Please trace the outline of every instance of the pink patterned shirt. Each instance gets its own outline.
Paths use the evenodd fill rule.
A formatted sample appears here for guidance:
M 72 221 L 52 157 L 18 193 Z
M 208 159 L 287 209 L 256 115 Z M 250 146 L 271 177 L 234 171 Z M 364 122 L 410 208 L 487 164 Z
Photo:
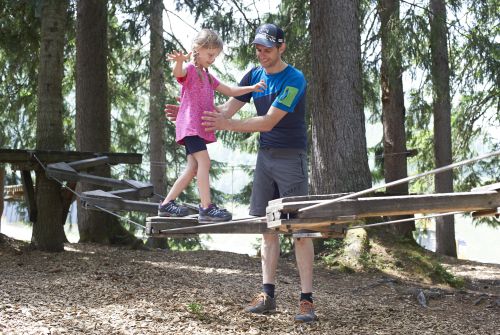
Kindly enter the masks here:
M 181 85 L 181 102 L 178 114 L 176 120 L 176 142 L 180 144 L 184 144 L 183 137 L 190 136 L 198 136 L 204 139 L 206 143 L 216 142 L 215 132 L 206 132 L 204 128 L 201 124 L 203 111 L 212 111 L 214 108 L 214 90 L 220 83 L 218 79 L 205 71 L 201 71 L 201 79 L 193 63 L 188 63 L 186 76 L 176 79 Z M 211 85 L 208 76 L 212 77 L 212 83 Z

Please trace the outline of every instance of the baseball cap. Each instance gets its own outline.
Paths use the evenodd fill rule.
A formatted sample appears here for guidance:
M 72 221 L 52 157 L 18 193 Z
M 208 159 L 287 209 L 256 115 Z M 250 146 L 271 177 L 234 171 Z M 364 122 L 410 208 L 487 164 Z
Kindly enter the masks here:
M 279 44 L 284 43 L 284 33 L 282 29 L 274 24 L 263 24 L 257 28 L 255 38 L 252 44 L 257 44 L 262 45 L 266 47 L 273 47 Z

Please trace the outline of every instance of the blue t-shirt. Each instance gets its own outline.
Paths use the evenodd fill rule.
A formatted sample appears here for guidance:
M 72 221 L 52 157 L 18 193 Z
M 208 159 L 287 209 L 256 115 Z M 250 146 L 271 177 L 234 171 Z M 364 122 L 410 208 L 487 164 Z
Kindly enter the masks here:
M 279 73 L 267 74 L 262 67 L 257 67 L 250 70 L 243 78 L 240 83 L 240 86 L 247 86 L 254 85 L 262 80 L 266 83 L 267 87 L 264 92 L 252 92 L 235 98 L 241 101 L 247 103 L 253 98 L 258 116 L 266 115 L 271 106 L 281 109 L 287 113 L 274 127 L 270 132 L 260 132 L 260 148 L 294 148 L 307 150 L 307 134 L 305 120 L 305 107 L 307 83 L 302 73 L 291 65 L 287 65 L 285 69 Z

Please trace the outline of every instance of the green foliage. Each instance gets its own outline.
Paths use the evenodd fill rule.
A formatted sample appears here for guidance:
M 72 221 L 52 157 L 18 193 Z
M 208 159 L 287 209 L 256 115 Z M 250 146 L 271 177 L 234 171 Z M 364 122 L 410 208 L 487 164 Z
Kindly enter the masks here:
M 449 47 L 453 101 L 452 119 L 454 160 L 469 158 L 485 151 L 499 150 L 498 136 L 494 132 L 500 128 L 500 98 L 499 89 L 500 53 L 497 40 L 499 15 L 497 0 L 457 0 L 448 3 Z M 149 29 L 149 0 L 109 0 L 109 56 L 108 61 L 110 106 L 112 114 L 112 151 L 144 153 L 144 165 L 119 167 L 113 169 L 113 176 L 145 181 L 149 179 L 148 164 L 148 104 L 147 97 L 149 90 L 149 46 L 144 41 Z M 3 1 L 0 10 L 0 147 L 19 148 L 34 148 L 38 59 L 40 20 L 39 1 Z M 285 30 L 287 46 L 284 59 L 304 72 L 309 81 L 315 80 L 311 71 L 311 58 L 322 55 L 310 55 L 309 12 L 309 0 L 282 0 L 276 14 L 271 14 L 249 1 L 235 0 L 229 2 L 220 0 L 176 0 L 177 10 L 189 10 L 197 21 L 203 20 L 202 26 L 217 30 L 228 45 L 228 61 L 235 61 L 242 70 L 256 63 L 254 49 L 251 43 L 256 27 L 265 22 L 275 22 Z M 419 3 L 402 2 L 399 32 L 405 76 L 411 81 L 412 87 L 405 87 L 407 120 L 407 147 L 417 149 L 418 155 L 409 160 L 410 175 L 434 168 L 430 73 L 429 22 L 427 9 Z M 362 0 L 361 13 L 364 104 L 371 123 L 381 122 L 380 89 L 380 49 L 379 20 L 375 0 Z M 65 55 L 65 71 L 63 90 L 65 101 L 63 119 L 66 149 L 75 149 L 75 20 L 75 1 L 71 1 L 68 13 Z M 466 191 L 480 184 L 498 182 L 500 158 L 496 157 L 455 172 L 455 190 Z M 185 161 L 184 149 L 176 144 L 174 125 L 167 121 L 166 137 L 167 157 L 167 184 L 171 186 L 183 168 Z M 227 147 L 253 153 L 258 149 L 258 133 L 221 132 L 218 136 Z M 165 65 L 167 95 L 164 102 L 174 103 L 179 87 Z M 434 190 L 432 177 L 412 182 L 411 192 L 428 192 Z M 187 50 L 170 31 L 164 41 L 166 53 L 176 49 Z M 194 184 L 181 196 L 181 201 L 196 202 L 197 193 Z M 234 199 L 241 203 L 248 203 L 251 187 L 250 183 Z M 375 161 L 374 180 L 382 180 L 381 161 Z M 212 175 L 214 179 L 226 167 L 214 161 Z M 254 115 L 254 109 L 249 107 L 239 113 L 242 118 Z M 213 198 L 222 202 L 228 196 L 214 191 Z M 379 143 L 369 151 L 378 156 L 381 147 Z M 139 221 L 144 220 L 139 216 L 130 216 Z M 245 167 L 250 175 L 253 169 Z M 223 77 L 222 71 L 215 69 Z
M 187 310 L 197 318 L 201 320 L 205 319 L 206 315 L 205 315 L 203 306 L 201 303 L 195 302 L 191 302 L 187 304 Z
M 453 103 L 452 110 L 453 161 L 465 159 L 486 151 L 498 150 L 498 144 L 493 132 L 500 127 L 500 99 L 498 78 L 500 66 L 498 46 L 494 39 L 498 31 L 498 3 L 486 1 L 454 1 L 448 3 L 449 54 L 450 58 L 451 78 Z M 430 37 L 429 14 L 427 4 L 402 2 L 400 16 L 401 26 L 399 31 L 403 65 L 405 71 L 406 113 L 407 148 L 417 149 L 417 155 L 409 160 L 409 175 L 433 169 L 434 165 L 432 117 L 432 91 L 430 76 L 431 59 L 429 43 Z M 363 80 L 365 107 L 369 114 L 368 121 L 372 123 L 381 122 L 380 90 L 379 18 L 376 9 L 377 1 L 366 0 L 361 2 L 362 14 L 362 38 Z M 488 161 L 475 164 L 473 168 L 463 168 L 454 172 L 456 190 L 467 190 L 478 185 L 497 180 L 495 168 L 498 164 L 498 157 Z M 412 192 L 433 192 L 434 186 L 432 177 L 415 181 L 410 186 Z M 376 161 L 374 173 L 375 179 L 382 177 L 380 166 L 381 162 Z M 379 153 L 378 145 L 369 152 Z
M 341 254 L 344 246 L 344 239 L 328 239 L 324 240 L 323 247 L 324 245 L 324 250 L 321 255 L 321 259 L 326 265 L 331 267 L 339 265 L 337 261 L 337 257 Z
M 293 239 L 292 235 L 279 234 L 280 252 L 280 256 L 285 257 L 287 257 L 291 255 L 294 249 Z M 257 251 L 257 255 L 260 255 L 261 251 L 261 248 L 262 238 L 257 238 L 255 242 L 252 244 L 252 248 Z
M 0 146 L 13 148 L 34 147 L 37 80 L 40 21 L 36 16 L 36 3 L 29 1 L 4 1 L 0 7 L 0 115 Z

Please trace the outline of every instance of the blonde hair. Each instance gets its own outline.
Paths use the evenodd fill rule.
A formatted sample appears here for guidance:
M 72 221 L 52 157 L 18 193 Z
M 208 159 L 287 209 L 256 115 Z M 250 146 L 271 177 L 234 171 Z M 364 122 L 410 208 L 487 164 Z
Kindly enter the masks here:
M 200 79 L 203 80 L 203 78 L 198 62 L 198 49 L 202 48 L 223 50 L 223 42 L 219 35 L 215 31 L 208 29 L 202 29 L 197 35 L 193 41 L 192 47 L 193 53 L 193 58 L 196 69 Z M 207 72 L 210 83 L 212 85 L 212 79 L 207 68 L 204 70 Z

